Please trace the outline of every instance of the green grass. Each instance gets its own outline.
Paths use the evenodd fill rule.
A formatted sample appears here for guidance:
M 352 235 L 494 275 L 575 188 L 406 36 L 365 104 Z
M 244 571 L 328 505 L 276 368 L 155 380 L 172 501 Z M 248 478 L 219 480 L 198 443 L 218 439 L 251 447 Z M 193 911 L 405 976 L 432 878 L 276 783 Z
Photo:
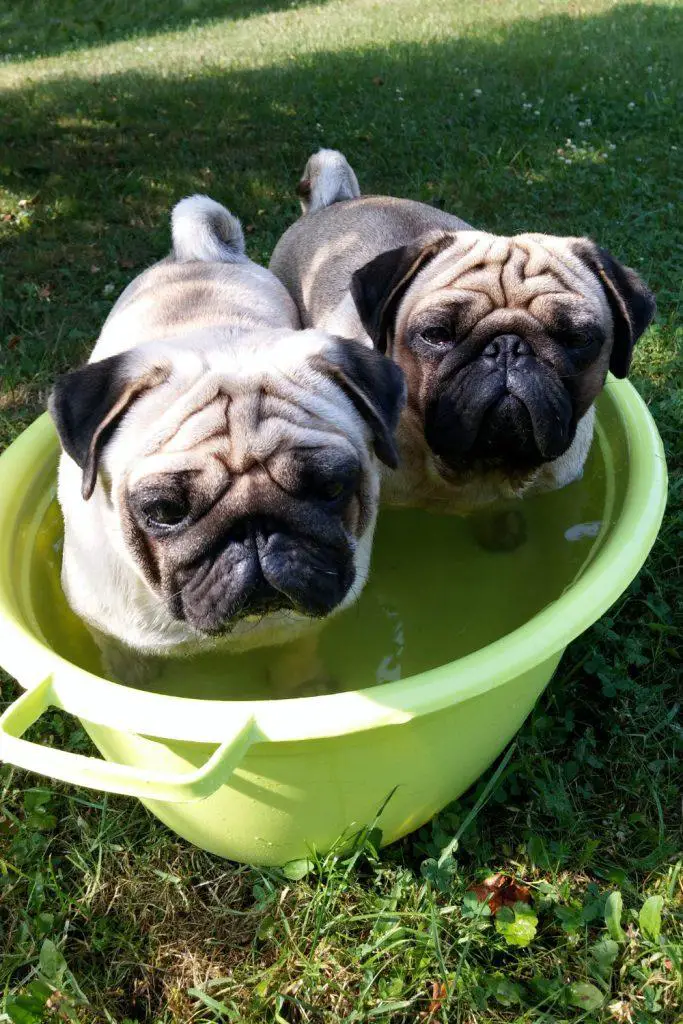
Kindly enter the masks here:
M 641 271 L 659 296 L 659 319 L 640 345 L 632 377 L 651 407 L 665 442 L 671 475 L 669 508 L 659 541 L 640 577 L 614 609 L 572 647 L 518 740 L 511 760 L 444 866 L 434 864 L 481 795 L 487 779 L 421 832 L 377 855 L 370 833 L 352 855 L 329 856 L 298 882 L 280 873 L 233 866 L 187 846 L 133 802 L 49 784 L 20 771 L 0 767 L 0 988 L 6 1019 L 25 1024 L 41 1021 L 250 1022 L 579 1022 L 674 1024 L 683 1001 L 683 932 L 680 779 L 681 446 L 682 420 L 680 337 L 676 333 L 681 252 L 678 224 L 683 132 L 676 110 L 682 14 L 680 4 L 447 0 L 333 0 L 324 4 L 184 2 L 14 2 L 0 11 L 0 132 L 0 370 L 0 443 L 7 443 L 41 410 L 53 375 L 85 357 L 116 292 L 168 246 L 168 210 L 188 191 L 207 191 L 243 217 L 251 255 L 263 261 L 297 210 L 292 188 L 309 153 L 322 144 L 343 149 L 365 188 L 440 203 L 482 228 L 591 235 Z M 534 903 L 491 919 L 466 891 L 501 870 L 529 887 Z M 41 723 L 42 740 L 88 749 L 78 724 L 54 714 Z M 615 913 L 616 891 L 624 902 L 619 926 Z M 3 701 L 17 691 L 4 677 Z

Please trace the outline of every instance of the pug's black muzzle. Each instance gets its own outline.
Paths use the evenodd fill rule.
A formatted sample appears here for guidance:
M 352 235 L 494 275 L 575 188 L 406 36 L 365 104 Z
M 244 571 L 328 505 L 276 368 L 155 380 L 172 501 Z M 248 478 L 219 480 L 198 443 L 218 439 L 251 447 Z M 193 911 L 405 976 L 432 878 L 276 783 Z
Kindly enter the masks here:
M 425 428 L 428 445 L 448 466 L 458 470 L 480 462 L 515 469 L 534 468 L 563 454 L 573 439 L 576 423 L 571 399 L 555 370 L 535 357 L 529 344 L 517 335 L 503 335 L 495 338 L 473 359 L 464 366 L 445 365 L 437 396 L 427 407 Z
M 315 618 L 327 616 L 344 598 L 356 577 L 351 548 L 341 529 L 338 536 L 319 541 L 293 534 L 275 521 L 253 517 L 233 525 L 220 548 L 207 555 L 198 563 L 178 571 L 175 580 L 176 589 L 171 601 L 174 614 L 202 632 L 212 634 L 228 631 L 245 616 L 262 616 L 285 609 Z

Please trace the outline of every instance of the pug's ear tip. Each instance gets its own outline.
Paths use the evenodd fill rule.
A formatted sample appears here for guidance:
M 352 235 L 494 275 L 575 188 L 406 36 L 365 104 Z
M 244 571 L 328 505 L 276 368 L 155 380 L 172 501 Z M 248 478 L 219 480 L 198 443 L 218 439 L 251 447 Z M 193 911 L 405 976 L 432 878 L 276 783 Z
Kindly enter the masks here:
M 657 301 L 655 295 L 643 281 L 642 299 L 644 310 L 644 323 L 643 331 L 649 327 L 655 319 L 657 312 Z
M 82 475 L 81 492 L 81 496 L 84 501 L 89 501 L 94 492 L 96 481 L 96 472 L 88 465 L 86 465 L 83 470 Z
M 309 199 L 311 194 L 311 180 L 305 177 L 298 182 L 296 188 L 296 192 L 299 197 L 303 199 Z
M 397 448 L 393 445 L 385 448 L 381 452 L 377 451 L 376 452 L 381 461 L 389 468 L 396 471 L 399 467 L 401 462 Z
M 376 434 L 373 445 L 373 451 L 380 462 L 392 470 L 398 469 L 401 463 L 401 459 L 395 438 L 393 432 L 393 427 Z

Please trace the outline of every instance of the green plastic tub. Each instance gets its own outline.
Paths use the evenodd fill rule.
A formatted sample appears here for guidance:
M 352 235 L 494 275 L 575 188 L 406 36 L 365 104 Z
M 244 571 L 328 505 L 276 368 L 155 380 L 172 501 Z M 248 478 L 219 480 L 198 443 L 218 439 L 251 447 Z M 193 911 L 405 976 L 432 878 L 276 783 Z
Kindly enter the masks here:
M 64 602 L 59 583 L 61 525 L 54 498 L 58 446 L 50 420 L 42 416 L 0 457 L 0 663 L 25 690 L 0 718 L 0 757 L 12 764 L 64 782 L 136 797 L 173 830 L 191 842 L 217 854 L 251 864 L 280 864 L 329 847 L 373 819 L 391 792 L 378 823 L 386 844 L 414 830 L 465 790 L 505 748 L 548 683 L 567 644 L 588 627 L 619 597 L 641 566 L 656 537 L 666 500 L 666 470 L 660 437 L 644 404 L 629 382 L 610 380 L 599 402 L 596 440 L 583 480 L 558 493 L 524 502 L 529 538 L 514 552 L 494 554 L 477 547 L 464 520 L 407 512 L 382 512 L 370 582 L 358 605 L 341 614 L 322 631 L 321 648 L 338 693 L 279 698 L 257 679 L 274 652 L 167 662 L 158 679 L 145 689 L 120 685 L 100 676 L 95 648 Z M 79 755 L 21 737 L 50 706 L 78 717 L 105 760 Z

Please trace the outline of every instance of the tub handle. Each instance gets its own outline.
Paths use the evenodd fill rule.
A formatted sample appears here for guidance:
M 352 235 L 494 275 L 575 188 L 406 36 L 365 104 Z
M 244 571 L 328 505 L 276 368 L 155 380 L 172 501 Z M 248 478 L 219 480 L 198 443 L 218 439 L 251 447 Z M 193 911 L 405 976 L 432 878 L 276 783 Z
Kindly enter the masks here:
M 193 771 L 181 773 L 161 773 L 48 747 L 23 739 L 23 734 L 50 707 L 63 707 L 52 691 L 52 676 L 30 688 L 8 707 L 0 718 L 0 758 L 10 764 L 65 782 L 98 790 L 145 799 L 176 803 L 200 800 L 210 795 L 228 780 L 248 749 L 259 736 L 253 716 L 245 715 L 238 720 L 230 734 L 201 766 Z

